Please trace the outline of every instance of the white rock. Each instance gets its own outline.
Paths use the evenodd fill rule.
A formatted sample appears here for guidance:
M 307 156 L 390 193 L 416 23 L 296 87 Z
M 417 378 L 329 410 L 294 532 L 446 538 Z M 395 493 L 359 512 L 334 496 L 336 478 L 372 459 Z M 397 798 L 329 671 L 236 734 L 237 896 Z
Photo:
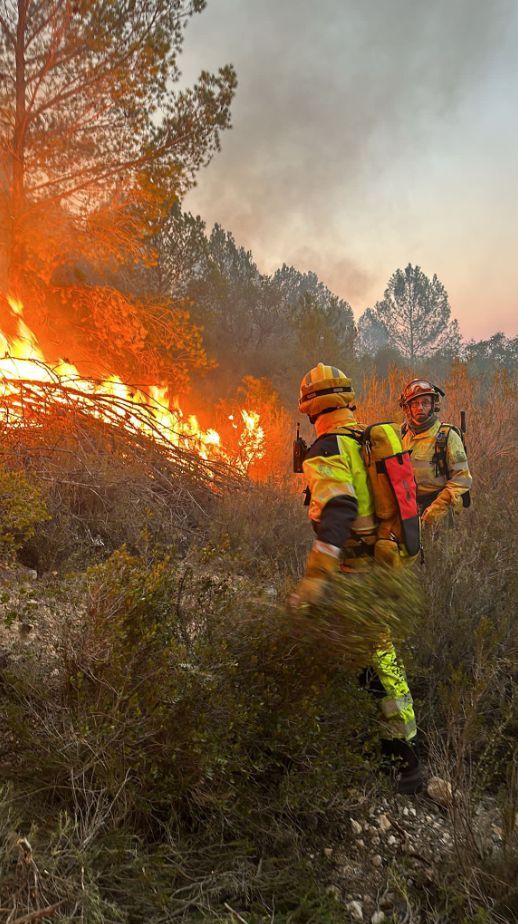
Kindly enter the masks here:
M 397 844 L 397 839 L 394 835 L 390 835 L 387 842 L 389 846 L 393 846 Z
M 433 777 L 428 781 L 427 788 L 427 795 L 440 806 L 447 807 L 451 804 L 453 796 L 451 784 L 447 781 L 439 777 Z
M 383 861 L 381 856 L 379 855 L 375 855 L 372 859 L 372 865 L 376 868 L 380 868 L 382 865 Z
M 326 892 L 330 895 L 334 897 L 337 901 L 340 901 L 341 897 L 341 895 L 340 891 L 338 887 L 334 885 L 331 885 L 326 888 Z
M 357 901 L 352 901 L 348 903 L 347 908 L 349 911 L 353 920 L 358 921 L 363 921 L 363 908 L 361 902 Z
M 409 815 L 409 811 L 408 807 L 405 806 L 403 809 L 403 814 L 404 816 L 408 816 Z
M 352 818 L 351 819 L 351 824 L 352 830 L 355 835 L 362 833 L 362 826 L 359 822 Z
M 364 847 L 365 849 L 365 843 L 363 839 L 358 839 L 357 843 L 356 841 L 358 847 L 363 849 Z
M 371 840 L 373 846 L 378 847 L 380 844 L 381 843 L 380 838 L 378 835 L 374 835 L 371 839 Z
M 392 826 L 390 821 L 385 814 L 381 814 L 378 819 L 378 826 L 383 832 L 387 832 Z
M 324 848 L 324 854 L 327 858 L 331 858 L 333 854 L 333 848 L 327 847 L 328 848 Z
M 383 923 L 386 919 L 385 915 L 383 911 L 380 910 L 375 912 L 374 913 L 371 918 L 371 924 L 383 924 Z

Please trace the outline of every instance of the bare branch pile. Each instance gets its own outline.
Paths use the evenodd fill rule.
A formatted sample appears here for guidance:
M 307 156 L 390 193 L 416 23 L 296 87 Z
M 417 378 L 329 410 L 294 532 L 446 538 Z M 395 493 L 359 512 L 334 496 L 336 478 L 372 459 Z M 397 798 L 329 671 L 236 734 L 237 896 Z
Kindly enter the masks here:
M 99 453 L 121 449 L 147 463 L 157 476 L 172 478 L 185 475 L 192 483 L 214 490 L 242 480 L 225 461 L 205 458 L 207 451 L 201 438 L 181 431 L 181 420 L 176 431 L 157 414 L 158 405 L 150 398 L 148 404 L 131 400 L 131 391 L 126 388 L 127 394 L 115 394 L 108 381 L 81 378 L 76 381 L 62 377 L 44 362 L 30 359 L 31 369 L 36 365 L 41 368 L 45 381 L 37 381 L 33 378 L 6 380 L 0 390 L 0 428 L 4 449 L 12 449 L 22 441 L 26 452 L 30 445 L 39 453 L 52 450 L 58 452 L 65 449 L 56 438 L 56 428 L 61 431 L 64 443 L 89 444 L 90 448 L 95 444 Z

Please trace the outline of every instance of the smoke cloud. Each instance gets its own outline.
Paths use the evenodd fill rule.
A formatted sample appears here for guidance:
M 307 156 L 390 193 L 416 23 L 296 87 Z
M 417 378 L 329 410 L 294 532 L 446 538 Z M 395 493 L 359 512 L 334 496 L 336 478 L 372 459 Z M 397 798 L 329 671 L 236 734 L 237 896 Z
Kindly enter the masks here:
M 238 241 L 251 248 L 261 268 L 268 271 L 285 262 L 316 271 L 326 284 L 360 310 L 381 295 L 389 275 L 400 263 L 421 262 L 426 272 L 450 273 L 443 281 L 452 294 L 453 254 L 442 257 L 440 233 L 443 222 L 455 220 L 455 175 L 465 176 L 466 163 L 481 164 L 480 138 L 494 133 L 494 125 L 482 125 L 485 111 L 492 108 L 493 96 L 518 89 L 514 59 L 518 26 L 518 5 L 512 0 L 435 0 L 431 3 L 408 0 L 271 0 L 209 0 L 208 9 L 187 28 L 183 78 L 189 83 L 202 66 L 214 68 L 230 60 L 236 66 L 239 82 L 232 131 L 223 138 L 223 150 L 199 177 L 199 186 L 186 198 L 186 207 L 233 231 Z M 508 169 L 518 153 L 517 131 L 511 137 L 514 152 Z M 491 181 L 501 183 L 502 167 Z M 465 139 L 465 148 L 458 146 L 459 131 Z M 455 161 L 447 163 L 453 147 Z

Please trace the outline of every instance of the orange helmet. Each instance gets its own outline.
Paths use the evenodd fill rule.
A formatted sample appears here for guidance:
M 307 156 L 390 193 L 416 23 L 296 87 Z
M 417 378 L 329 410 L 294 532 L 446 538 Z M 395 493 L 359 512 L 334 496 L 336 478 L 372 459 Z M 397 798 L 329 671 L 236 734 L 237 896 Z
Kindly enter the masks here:
M 440 397 L 445 397 L 444 391 L 437 386 L 426 380 L 416 379 L 408 383 L 401 394 L 399 404 L 401 408 L 406 408 L 415 398 L 428 395 L 433 398 L 433 412 L 436 412 L 439 408 Z

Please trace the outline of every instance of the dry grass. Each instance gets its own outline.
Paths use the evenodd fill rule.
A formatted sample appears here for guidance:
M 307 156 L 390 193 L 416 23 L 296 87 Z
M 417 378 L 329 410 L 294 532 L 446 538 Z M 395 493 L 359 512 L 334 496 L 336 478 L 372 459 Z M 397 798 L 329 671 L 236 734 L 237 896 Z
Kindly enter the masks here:
M 23 560 L 41 572 L 55 569 L 65 564 L 82 568 L 126 543 L 130 549 L 144 552 L 151 546 L 177 546 L 185 551 L 194 537 L 206 531 L 217 496 L 223 485 L 238 492 L 246 482 L 228 467 L 204 462 L 197 454 L 181 449 L 166 452 L 150 439 L 71 411 L 65 415 L 47 415 L 44 427 L 35 425 L 3 429 L 2 457 L 5 468 L 22 471 L 39 486 L 51 519 L 38 530 L 34 540 L 25 547 Z

